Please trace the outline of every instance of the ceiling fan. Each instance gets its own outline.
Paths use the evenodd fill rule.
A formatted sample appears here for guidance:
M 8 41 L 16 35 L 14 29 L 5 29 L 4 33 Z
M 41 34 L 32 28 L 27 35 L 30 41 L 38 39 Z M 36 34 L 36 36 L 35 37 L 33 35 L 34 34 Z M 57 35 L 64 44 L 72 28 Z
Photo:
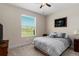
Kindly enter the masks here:
M 45 5 L 49 7 L 50 7 L 52 6 L 48 3 L 44 3 L 39 7 L 41 8 L 45 6 Z

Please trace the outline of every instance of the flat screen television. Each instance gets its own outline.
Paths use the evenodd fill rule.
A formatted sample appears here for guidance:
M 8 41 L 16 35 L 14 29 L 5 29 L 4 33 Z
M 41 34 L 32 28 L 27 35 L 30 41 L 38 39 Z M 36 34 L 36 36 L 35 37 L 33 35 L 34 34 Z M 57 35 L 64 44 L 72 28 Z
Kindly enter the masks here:
M 0 24 L 0 43 L 4 42 L 3 41 L 3 26 L 4 25 Z
M 64 18 L 55 19 L 55 23 L 54 26 L 57 27 L 67 27 L 67 17 L 62 17 Z

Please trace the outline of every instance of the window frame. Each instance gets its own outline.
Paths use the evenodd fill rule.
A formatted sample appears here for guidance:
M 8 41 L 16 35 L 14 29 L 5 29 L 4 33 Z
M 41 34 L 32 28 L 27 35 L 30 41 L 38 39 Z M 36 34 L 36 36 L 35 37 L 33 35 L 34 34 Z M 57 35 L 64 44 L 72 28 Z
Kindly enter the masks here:
M 34 16 L 31 17 L 34 17 L 35 27 L 35 35 L 31 36 L 25 36 L 28 37 L 35 37 L 36 35 L 36 31 L 37 33 L 36 28 L 36 23 L 37 25 L 36 21 L 36 17 Z M 23 16 L 29 16 L 31 15 L 28 15 L 22 14 L 21 17 Z M 26 37 L 22 37 L 22 33 L 21 33 L 21 37 L 24 38 Z M 22 32 L 22 24 L 21 26 L 21 30 Z M 23 20 L 21 18 L 19 19 Z

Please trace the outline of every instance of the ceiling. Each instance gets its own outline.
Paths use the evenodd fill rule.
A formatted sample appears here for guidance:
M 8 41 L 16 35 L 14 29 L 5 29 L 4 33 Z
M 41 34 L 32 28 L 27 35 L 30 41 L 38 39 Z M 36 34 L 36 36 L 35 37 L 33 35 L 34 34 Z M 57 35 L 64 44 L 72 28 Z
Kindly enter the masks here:
M 49 15 L 57 11 L 69 8 L 76 6 L 79 6 L 79 4 L 77 3 L 48 3 L 52 5 L 51 7 L 44 6 L 44 7 L 40 9 L 40 5 L 43 3 L 9 3 L 12 5 L 22 8 L 29 10 L 33 12 L 35 12 L 39 14 L 46 15 L 44 16 Z

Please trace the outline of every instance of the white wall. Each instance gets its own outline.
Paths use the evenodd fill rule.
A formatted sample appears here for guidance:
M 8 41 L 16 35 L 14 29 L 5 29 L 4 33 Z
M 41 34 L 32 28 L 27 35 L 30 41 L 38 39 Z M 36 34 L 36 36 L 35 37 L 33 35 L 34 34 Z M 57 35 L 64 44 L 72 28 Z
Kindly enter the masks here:
M 3 25 L 3 30 L 4 28 L 3 33 L 4 31 L 3 36 L 4 40 L 9 40 L 9 48 L 11 48 L 19 46 L 26 44 L 27 44 L 31 43 L 34 37 L 21 38 L 21 25 L 20 22 L 21 24 L 20 19 L 21 21 L 20 16 L 23 14 L 30 15 L 31 16 L 35 16 L 36 18 L 36 24 L 37 36 L 41 36 L 42 34 L 46 32 L 45 29 L 46 25 L 45 27 L 45 17 L 43 16 L 30 11 L 17 7 L 6 4 L 0 4 L 0 23 L 4 24 Z
M 79 30 L 79 7 L 77 6 L 73 7 L 70 8 L 66 9 L 65 9 L 61 11 L 57 11 L 57 12 L 53 14 L 48 16 L 47 19 L 47 30 L 48 34 L 50 32 L 65 32 L 69 34 L 73 34 L 75 30 Z M 67 27 L 57 27 L 59 28 L 56 27 L 55 29 L 54 24 L 54 20 L 59 18 L 63 18 L 61 17 L 67 17 Z
M 47 28 L 46 32 L 47 30 L 47 33 L 54 32 L 63 32 L 69 34 L 72 40 L 73 43 L 75 37 L 74 33 L 77 29 L 79 32 L 79 6 L 74 6 L 76 7 L 70 7 L 72 8 L 65 9 L 61 11 L 57 11 L 57 12 L 51 15 L 47 16 L 47 20 L 46 23 L 47 21 L 46 27 L 47 25 L 46 29 Z M 67 17 L 67 27 L 57 27 L 59 28 L 56 27 L 55 29 L 54 24 L 54 20 L 59 18 L 63 18 L 61 17 Z M 73 45 L 72 43 L 72 47 L 73 49 Z

